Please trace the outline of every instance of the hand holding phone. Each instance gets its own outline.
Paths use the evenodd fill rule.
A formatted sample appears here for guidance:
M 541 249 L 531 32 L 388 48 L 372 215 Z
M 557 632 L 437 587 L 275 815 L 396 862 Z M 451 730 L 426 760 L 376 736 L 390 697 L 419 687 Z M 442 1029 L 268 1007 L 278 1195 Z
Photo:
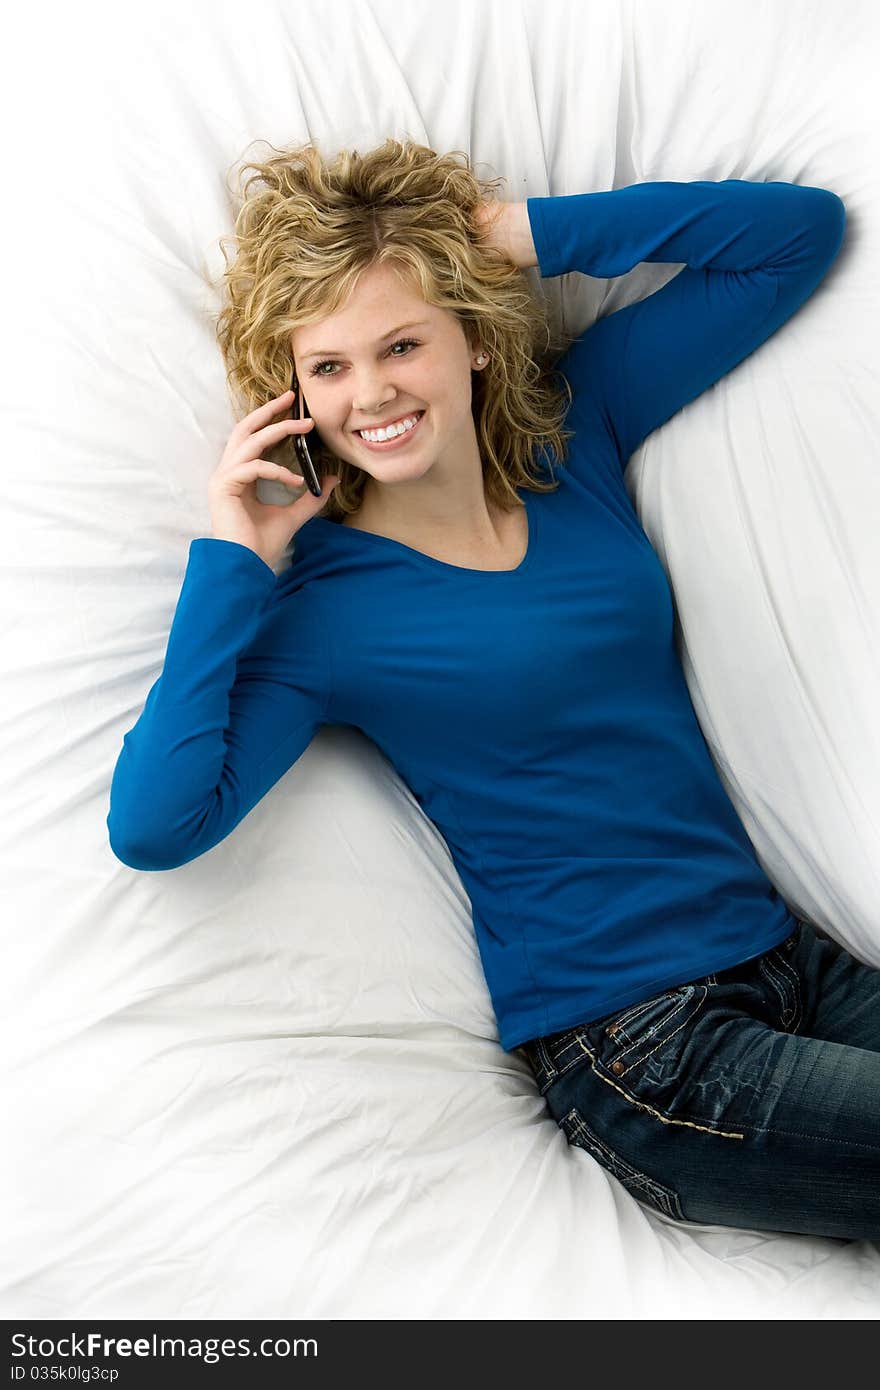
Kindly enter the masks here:
M 301 485 L 305 478 L 261 455 L 292 434 L 297 445 L 314 425 L 311 419 L 301 417 L 276 419 L 293 404 L 289 392 L 246 415 L 232 431 L 220 463 L 209 481 L 209 496 L 214 538 L 233 541 L 252 549 L 271 569 L 280 560 L 286 546 L 296 531 L 317 513 L 339 481 L 338 475 L 329 475 L 320 481 L 312 465 L 312 482 L 305 476 L 308 491 L 279 505 L 262 502 L 257 495 L 256 484 L 261 480 L 270 480 L 291 489 Z
M 316 465 L 311 456 L 305 435 L 297 432 L 294 436 L 294 446 L 303 477 L 310 492 L 317 497 L 322 493 L 321 482 Z M 304 419 L 308 418 L 305 400 L 294 368 L 291 381 L 291 389 L 295 395 L 291 419 Z
M 293 436 L 295 453 L 300 472 L 299 483 L 304 482 L 310 493 L 316 497 L 322 496 L 322 485 L 317 463 L 308 447 L 305 435 L 297 431 Z M 287 395 L 294 394 L 290 412 L 284 417 L 289 420 L 302 421 L 309 419 L 308 408 L 294 368 L 292 373 L 290 390 Z M 262 502 L 285 506 L 290 505 L 293 499 L 288 500 L 281 489 L 271 480 L 259 480 L 256 494 Z M 282 455 L 277 442 L 268 451 L 268 458 L 277 463 Z

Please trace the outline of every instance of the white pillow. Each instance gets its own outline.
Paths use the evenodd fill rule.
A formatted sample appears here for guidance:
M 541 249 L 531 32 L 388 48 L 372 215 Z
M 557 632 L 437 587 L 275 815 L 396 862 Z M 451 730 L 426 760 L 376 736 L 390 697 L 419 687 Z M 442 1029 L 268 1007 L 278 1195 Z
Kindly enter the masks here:
M 486 175 L 505 174 L 510 199 L 611 188 L 647 179 L 783 179 L 831 188 L 847 203 L 848 239 L 829 278 L 783 332 L 644 443 L 626 475 L 637 510 L 674 583 L 688 683 L 712 753 L 770 875 L 794 907 L 879 964 L 880 754 L 876 716 L 880 641 L 877 288 L 875 12 L 864 0 L 839 13 L 817 3 L 701 5 L 408 3 L 152 3 L 137 8 L 95 3 L 17 11 L 19 42 L 2 88 L 15 162 L 7 165 L 3 570 L 7 678 L 3 711 L 5 818 L 0 840 L 7 926 L 6 1155 L 16 1191 L 1 1267 L 5 1317 L 545 1317 L 865 1315 L 880 1256 L 803 1238 L 673 1226 L 639 1206 L 555 1128 L 520 1057 L 501 1051 L 462 888 L 443 842 L 379 751 L 352 730 L 323 729 L 304 756 L 225 842 L 178 872 L 142 875 L 118 863 L 106 842 L 107 796 L 116 755 L 159 671 L 192 537 L 210 533 L 206 487 L 233 423 L 214 335 L 218 238 L 232 230 L 227 173 L 260 139 L 366 148 L 393 133 L 468 152 Z M 541 283 L 550 313 L 576 330 L 663 284 L 679 268 L 646 264 L 610 283 L 573 275 Z

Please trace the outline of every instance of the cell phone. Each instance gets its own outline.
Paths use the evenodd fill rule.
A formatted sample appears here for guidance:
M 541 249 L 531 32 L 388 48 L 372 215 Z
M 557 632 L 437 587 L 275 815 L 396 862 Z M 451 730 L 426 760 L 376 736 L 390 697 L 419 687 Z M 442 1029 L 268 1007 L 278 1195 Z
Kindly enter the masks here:
M 293 436 L 295 452 L 307 487 L 314 496 L 321 496 L 322 484 L 316 464 L 312 457 L 308 447 L 308 434 L 297 434 Z M 294 400 L 290 419 L 303 419 L 308 417 L 308 408 L 294 368 L 291 380 L 291 388 L 294 392 Z M 317 427 L 313 426 L 311 434 L 317 434 Z
M 313 426 L 312 430 L 304 434 L 297 433 L 292 436 L 298 471 L 302 473 L 306 487 L 315 496 L 321 496 L 322 488 L 321 476 L 317 463 L 308 447 L 308 437 L 317 435 L 317 427 Z M 260 501 L 282 506 L 291 505 L 296 499 L 286 485 L 275 480 L 259 478 L 257 482 L 257 495 Z M 291 412 L 279 418 L 308 418 L 308 408 L 294 368 L 292 373 L 290 389 L 295 393 Z M 289 461 L 285 439 L 265 452 L 263 456 L 269 461 L 276 462 Z

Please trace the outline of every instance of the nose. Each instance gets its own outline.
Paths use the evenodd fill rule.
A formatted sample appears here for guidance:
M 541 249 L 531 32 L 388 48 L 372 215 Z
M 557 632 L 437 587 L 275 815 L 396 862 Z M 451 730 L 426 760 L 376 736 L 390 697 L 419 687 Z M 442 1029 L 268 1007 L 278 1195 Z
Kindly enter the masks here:
M 366 372 L 358 378 L 357 389 L 353 402 L 353 410 L 364 414 L 375 413 L 393 401 L 396 396 L 396 392 L 392 385 L 377 373 Z

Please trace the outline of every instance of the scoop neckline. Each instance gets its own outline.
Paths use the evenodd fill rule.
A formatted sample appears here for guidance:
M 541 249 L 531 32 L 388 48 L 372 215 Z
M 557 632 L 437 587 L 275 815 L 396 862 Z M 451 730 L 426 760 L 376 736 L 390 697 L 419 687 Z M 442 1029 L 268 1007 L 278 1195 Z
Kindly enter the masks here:
M 527 519 L 527 545 L 525 554 L 519 564 L 512 569 L 491 570 L 455 565 L 437 558 L 390 537 L 352 527 L 348 527 L 324 517 L 314 517 L 302 530 L 316 524 L 356 538 L 355 545 L 364 541 L 401 551 L 427 566 L 468 575 L 480 575 L 489 578 L 508 578 L 522 574 L 531 564 L 536 545 L 538 526 L 538 513 L 531 505 L 531 493 L 527 490 L 523 497 Z

